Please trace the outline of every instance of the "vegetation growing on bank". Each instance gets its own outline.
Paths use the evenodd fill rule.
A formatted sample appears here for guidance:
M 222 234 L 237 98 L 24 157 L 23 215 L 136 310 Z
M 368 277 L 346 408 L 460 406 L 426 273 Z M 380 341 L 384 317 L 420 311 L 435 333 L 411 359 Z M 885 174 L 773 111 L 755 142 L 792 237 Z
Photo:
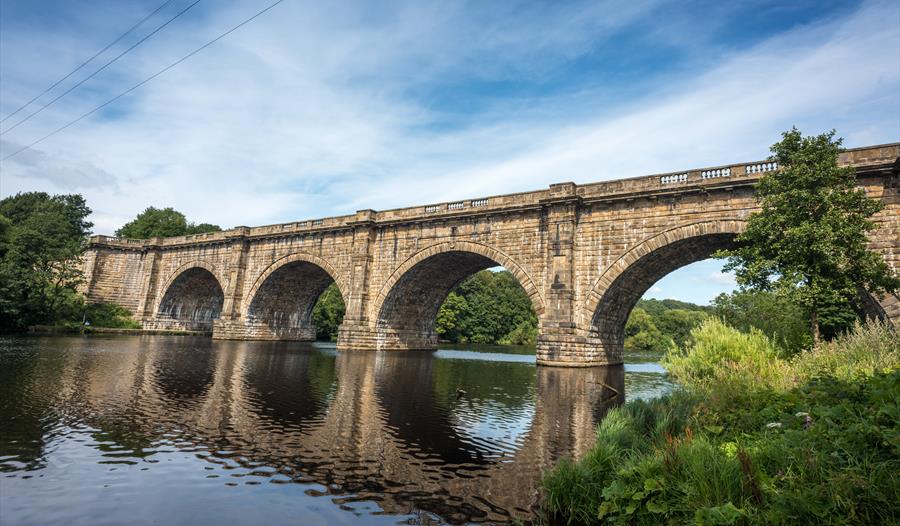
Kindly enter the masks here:
M 78 288 L 84 280 L 81 269 L 81 258 L 92 224 L 86 219 L 92 212 L 81 195 L 51 195 L 41 192 L 26 192 L 0 200 L 0 332 L 17 332 L 33 325 L 46 325 L 57 326 L 70 330 L 80 330 L 85 322 L 97 327 L 122 328 L 140 328 L 126 309 L 111 303 L 88 304 Z
M 5 332 L 22 330 L 31 324 L 52 324 L 67 320 L 71 313 L 82 305 L 83 300 L 76 290 L 81 281 L 80 258 L 91 223 L 86 220 L 91 211 L 80 195 L 51 195 L 41 192 L 19 193 L 0 200 L 0 331 Z
M 529 298 L 514 276 L 508 271 L 493 272 L 486 270 L 470 276 L 448 295 L 437 315 L 436 328 L 439 337 L 446 341 L 462 343 L 489 344 L 533 344 L 537 336 L 537 318 Z
M 771 150 L 780 170 L 766 173 L 756 187 L 762 211 L 752 214 L 745 232 L 737 237 L 737 247 L 717 255 L 729 258 L 725 268 L 734 271 L 741 291 L 715 299 L 712 317 L 703 320 L 680 345 L 669 345 L 664 365 L 681 386 L 672 395 L 651 401 L 634 401 L 610 412 L 599 426 L 597 446 L 579 462 L 565 461 L 545 477 L 548 513 L 568 523 L 651 524 L 900 524 L 900 332 L 884 323 L 871 321 L 848 330 L 861 310 L 860 293 L 897 292 L 900 280 L 880 256 L 867 247 L 867 234 L 874 226 L 870 218 L 884 206 L 858 189 L 852 169 L 837 167 L 841 141 L 832 132 L 806 138 L 793 128 Z
M 783 357 L 774 343 L 757 329 L 745 334 L 711 317 L 691 333 L 693 342 L 685 351 L 671 351 L 665 365 L 683 387 L 669 396 L 649 401 L 633 401 L 611 411 L 599 426 L 597 447 L 579 462 L 565 461 L 545 477 L 548 513 L 568 524 L 686 524 L 883 524 L 900 522 L 900 426 L 900 332 L 880 322 L 871 322 L 835 339 L 789 358 Z
M 671 299 L 660 300 L 652 299 L 641 299 L 630 314 L 625 326 L 624 350 L 629 353 L 644 353 L 663 354 L 673 346 L 684 346 L 689 339 L 691 330 L 704 320 L 708 316 L 709 308 Z
M 343 320 L 345 312 L 345 305 L 340 292 L 336 284 L 332 283 L 322 294 L 315 305 L 313 311 L 313 320 L 316 326 L 317 335 L 317 339 L 336 341 L 338 334 L 338 329 Z
M 531 301 L 514 276 L 507 271 L 494 272 L 485 270 L 472 275 L 461 283 L 446 298 L 437 315 L 436 330 L 441 340 L 456 343 L 503 344 L 533 344 L 537 335 L 537 318 L 531 305 Z M 332 284 L 320 297 L 312 312 L 317 328 L 317 338 L 336 340 L 338 328 L 343 319 L 345 306 L 336 285 Z

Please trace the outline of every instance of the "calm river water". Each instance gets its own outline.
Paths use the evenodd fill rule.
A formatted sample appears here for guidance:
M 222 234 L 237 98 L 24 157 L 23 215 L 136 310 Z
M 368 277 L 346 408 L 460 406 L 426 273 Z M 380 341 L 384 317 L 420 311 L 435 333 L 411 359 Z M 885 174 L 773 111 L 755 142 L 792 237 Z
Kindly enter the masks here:
M 539 500 L 539 475 L 563 457 L 580 455 L 592 445 L 595 425 L 610 408 L 629 398 L 657 396 L 671 387 L 654 357 L 631 356 L 624 367 L 580 369 L 535 367 L 533 350 L 509 348 L 447 349 L 435 352 L 343 353 L 326 344 L 211 341 L 205 338 L 154 336 L 26 337 L 0 339 L 0 522 L 5 526 L 25 524 L 392 524 L 499 523 L 532 519 Z

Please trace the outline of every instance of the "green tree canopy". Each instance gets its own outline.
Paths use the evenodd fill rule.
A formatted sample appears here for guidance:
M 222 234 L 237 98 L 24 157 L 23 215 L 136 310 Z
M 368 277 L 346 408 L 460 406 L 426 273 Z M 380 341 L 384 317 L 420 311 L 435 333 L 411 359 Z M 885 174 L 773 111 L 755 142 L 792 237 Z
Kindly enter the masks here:
M 436 330 L 440 338 L 447 341 L 462 343 L 501 344 L 533 344 L 537 334 L 537 318 L 530 299 L 515 277 L 507 271 L 496 272 L 485 270 L 471 276 L 458 285 L 456 289 L 449 294 L 440 308 L 437 318 Z
M 81 195 L 51 195 L 41 192 L 28 192 L 0 200 L 0 331 L 20 330 L 29 325 L 55 321 L 66 302 L 81 301 L 75 290 L 82 280 L 80 256 L 92 225 L 86 218 L 91 212 Z
M 631 312 L 625 326 L 625 335 L 624 348 L 625 352 L 654 353 L 663 354 L 674 344 L 672 338 L 664 335 L 655 324 L 652 316 L 640 307 L 636 307 Z
M 533 310 L 530 299 L 512 274 L 506 271 L 497 272 L 483 271 L 471 276 L 458 285 L 446 298 L 437 315 L 436 330 L 442 340 L 457 343 L 512 344 L 533 344 L 537 335 L 537 318 Z M 317 338 L 334 340 L 344 315 L 345 306 L 337 286 L 333 283 L 320 297 L 314 307 L 313 316 L 317 330 Z
M 170 237 L 218 231 L 222 230 L 219 226 L 207 223 L 195 224 L 187 221 L 185 215 L 171 208 L 158 209 L 154 207 L 148 207 L 133 220 L 127 223 L 115 232 L 117 237 L 137 239 L 145 239 L 155 237 Z
M 818 340 L 823 325 L 838 327 L 860 309 L 859 296 L 861 289 L 874 294 L 898 290 L 900 282 L 880 255 L 867 248 L 867 233 L 875 227 L 870 218 L 883 207 L 882 203 L 867 197 L 862 189 L 857 188 L 853 169 L 837 166 L 843 140 L 834 138 L 834 131 L 816 136 L 803 137 L 797 128 L 783 134 L 782 140 L 772 146 L 770 159 L 776 161 L 780 169 L 763 176 L 756 188 L 762 210 L 751 215 L 746 231 L 738 236 L 738 248 L 718 253 L 728 258 L 725 269 L 734 271 L 739 285 L 748 289 L 773 291 L 803 307 L 810 314 L 810 331 L 813 339 Z
M 640 299 L 631 312 L 625 326 L 624 351 L 631 353 L 664 353 L 674 345 L 684 349 L 691 341 L 691 331 L 707 318 L 711 308 L 673 299 Z
M 317 332 L 316 339 L 325 340 L 337 340 L 338 329 L 343 320 L 345 312 L 345 305 L 339 289 L 335 283 L 332 283 L 322 294 L 315 305 L 313 311 L 313 320 L 315 324 Z

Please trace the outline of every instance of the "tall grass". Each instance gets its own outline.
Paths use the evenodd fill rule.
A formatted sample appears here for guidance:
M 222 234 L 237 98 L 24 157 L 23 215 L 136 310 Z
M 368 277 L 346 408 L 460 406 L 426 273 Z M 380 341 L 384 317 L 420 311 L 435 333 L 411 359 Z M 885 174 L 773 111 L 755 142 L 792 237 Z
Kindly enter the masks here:
M 545 476 L 547 516 L 568 524 L 648 524 L 671 523 L 726 524 L 869 524 L 900 523 L 900 345 L 900 333 L 884 323 L 871 322 L 842 337 L 790 358 L 779 357 L 776 347 L 762 333 L 741 333 L 712 318 L 693 331 L 693 345 L 685 351 L 672 351 L 664 363 L 683 388 L 663 399 L 630 402 L 610 412 L 598 428 L 596 448 L 577 462 L 565 461 Z

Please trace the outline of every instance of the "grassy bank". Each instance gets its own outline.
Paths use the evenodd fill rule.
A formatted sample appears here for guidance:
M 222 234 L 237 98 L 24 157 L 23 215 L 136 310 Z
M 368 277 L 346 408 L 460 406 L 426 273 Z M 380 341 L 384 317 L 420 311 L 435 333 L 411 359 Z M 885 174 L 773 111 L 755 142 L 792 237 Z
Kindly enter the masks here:
M 712 318 L 693 331 L 693 343 L 687 350 L 672 352 L 666 357 L 665 366 L 682 387 L 670 396 L 648 402 L 634 401 L 610 412 L 599 427 L 597 446 L 579 462 L 564 462 L 545 477 L 547 512 L 556 521 L 573 524 L 687 524 L 890 524 L 900 521 L 900 332 L 874 322 L 812 350 L 789 357 L 780 356 L 776 346 L 760 332 L 742 333 Z

